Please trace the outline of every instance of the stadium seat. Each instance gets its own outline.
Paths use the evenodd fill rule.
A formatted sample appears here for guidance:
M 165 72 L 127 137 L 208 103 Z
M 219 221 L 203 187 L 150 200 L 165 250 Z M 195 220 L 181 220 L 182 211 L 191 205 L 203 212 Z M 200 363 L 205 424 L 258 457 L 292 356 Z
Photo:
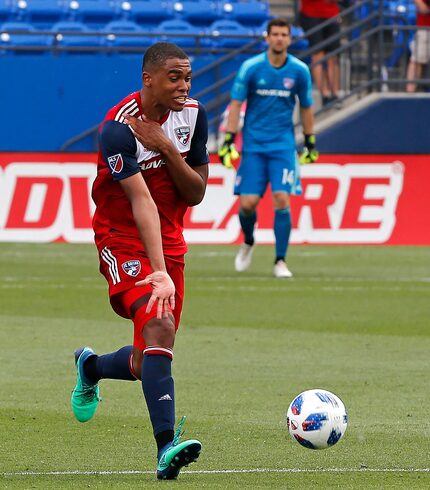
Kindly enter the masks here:
M 268 3 L 259 0 L 231 1 L 228 0 L 223 2 L 221 6 L 225 19 L 235 20 L 245 26 L 258 26 L 263 22 L 268 20 L 270 16 Z
M 194 36 L 204 33 L 197 27 L 193 26 L 188 22 L 181 20 L 172 20 L 168 21 L 165 21 L 159 24 L 156 30 L 162 34 L 158 40 L 172 42 L 183 48 L 196 48 L 203 45 L 208 46 L 208 41 L 204 38 L 197 38 Z M 183 36 L 180 34 L 187 34 L 194 35 L 191 37 Z
M 125 19 L 134 21 L 142 27 L 152 29 L 158 24 L 163 21 L 173 19 L 174 15 L 172 4 L 167 2 L 152 0 L 129 0 L 121 3 L 121 11 Z
M 196 26 L 208 26 L 217 20 L 221 20 L 223 16 L 216 2 L 208 0 L 202 0 L 198 1 L 194 0 L 185 0 L 174 3 L 174 9 L 177 15 L 182 19 Z
M 11 1 L 9 0 L 0 0 L 0 23 L 2 23 L 11 20 L 10 17 L 11 17 L 12 9 Z
M 145 48 L 151 45 L 155 42 L 155 38 L 144 34 L 149 29 L 142 29 L 139 25 L 134 22 L 126 20 L 116 20 L 118 21 L 113 21 L 107 24 L 103 29 L 107 34 L 104 39 L 104 44 L 109 46 L 128 47 L 136 47 Z M 143 36 L 133 36 L 121 35 L 125 33 L 141 33 Z
M 84 23 L 90 28 L 99 29 L 117 17 L 118 8 L 117 7 L 113 0 L 72 0 L 68 5 L 67 15 L 68 13 L 68 20 L 78 21 Z
M 7 50 L 16 54 L 29 53 L 29 52 L 43 54 L 49 50 L 39 48 L 46 48 L 50 46 L 52 42 L 52 36 L 37 34 L 37 31 L 31 24 L 23 22 L 5 22 L 0 28 L 0 50 L 7 46 L 12 46 L 18 48 L 16 51 Z
M 100 38 L 97 36 L 93 36 L 86 34 L 92 30 L 81 22 L 73 21 L 62 21 L 52 25 L 52 30 L 55 34 L 55 45 L 60 47 L 64 46 L 71 47 L 92 47 L 100 45 Z M 71 34 L 65 34 L 69 32 Z
M 63 0 L 27 0 L 24 2 L 20 2 L 22 6 L 22 14 L 26 21 L 30 23 L 35 27 L 39 29 L 46 30 L 56 23 L 63 19 L 65 6 Z
M 243 26 L 236 21 L 224 20 L 214 21 L 208 29 L 208 33 L 212 36 L 212 40 L 214 47 L 221 48 L 237 48 L 252 41 L 255 37 L 254 32 L 250 29 Z M 230 36 L 242 36 L 240 37 L 228 37 Z

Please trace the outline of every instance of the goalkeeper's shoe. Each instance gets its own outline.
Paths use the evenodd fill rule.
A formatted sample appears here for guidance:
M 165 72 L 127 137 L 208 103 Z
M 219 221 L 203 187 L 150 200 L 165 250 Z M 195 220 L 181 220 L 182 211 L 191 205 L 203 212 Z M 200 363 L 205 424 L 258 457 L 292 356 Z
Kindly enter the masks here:
M 182 467 L 188 466 L 188 464 L 197 460 L 203 445 L 197 440 L 189 440 L 181 442 L 180 441 L 182 434 L 182 427 L 185 421 L 185 416 L 183 416 L 179 423 L 174 436 L 173 441 L 160 450 L 157 467 L 157 479 L 162 480 L 171 480 L 176 479 Z
M 240 247 L 238 252 L 235 258 L 235 270 L 238 272 L 242 272 L 248 269 L 251 263 L 254 245 L 250 245 L 244 242 Z
M 273 268 L 273 273 L 274 277 L 279 278 L 289 278 L 294 277 L 292 273 L 288 268 L 284 260 L 278 260 L 275 264 Z
M 95 355 L 94 351 L 89 347 L 84 347 L 75 351 L 75 362 L 77 373 L 77 381 L 75 387 L 72 392 L 71 399 L 71 404 L 74 415 L 79 422 L 87 422 L 92 418 L 96 410 L 100 400 L 99 395 L 99 387 L 97 383 L 93 384 L 86 378 L 83 367 L 86 360 L 90 357 Z

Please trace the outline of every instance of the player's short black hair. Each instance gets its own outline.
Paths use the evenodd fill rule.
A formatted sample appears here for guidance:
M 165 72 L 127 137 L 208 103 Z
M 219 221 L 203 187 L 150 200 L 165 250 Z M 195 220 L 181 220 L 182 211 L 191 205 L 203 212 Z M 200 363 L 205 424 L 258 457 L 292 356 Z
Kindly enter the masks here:
M 188 57 L 184 51 L 174 43 L 164 42 L 158 42 L 149 47 L 146 51 L 143 57 L 142 67 L 142 71 L 157 68 L 163 66 L 167 60 L 171 58 L 188 59 Z
M 290 32 L 291 32 L 291 28 L 290 23 L 285 17 L 279 17 L 271 20 L 269 22 L 267 26 L 267 34 L 270 34 L 271 29 L 273 26 L 282 27 L 287 27 L 289 31 Z

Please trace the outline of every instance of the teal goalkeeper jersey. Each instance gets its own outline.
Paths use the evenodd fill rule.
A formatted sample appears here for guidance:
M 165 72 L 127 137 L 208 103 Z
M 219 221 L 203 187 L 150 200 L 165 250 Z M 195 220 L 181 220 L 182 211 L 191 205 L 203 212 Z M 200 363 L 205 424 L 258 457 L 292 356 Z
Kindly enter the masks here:
M 242 64 L 235 79 L 230 98 L 241 101 L 247 100 L 247 104 L 243 132 L 243 150 L 248 151 L 261 152 L 282 150 L 295 148 L 293 113 L 297 96 L 302 107 L 306 108 L 312 106 L 312 86 L 310 73 L 307 65 L 289 53 L 286 62 L 282 67 L 276 68 L 271 65 L 266 52 L 250 58 Z

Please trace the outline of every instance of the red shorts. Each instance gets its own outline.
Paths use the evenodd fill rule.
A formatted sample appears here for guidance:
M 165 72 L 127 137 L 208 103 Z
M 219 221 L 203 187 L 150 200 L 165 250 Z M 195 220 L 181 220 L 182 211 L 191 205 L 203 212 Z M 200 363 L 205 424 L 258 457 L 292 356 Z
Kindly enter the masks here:
M 136 282 L 143 279 L 153 271 L 146 255 L 142 250 L 141 242 L 123 242 L 115 241 L 108 244 L 99 251 L 100 265 L 100 271 L 108 281 L 110 302 L 113 309 L 118 315 L 133 321 L 134 325 L 134 340 L 133 345 L 141 350 L 145 348 L 142 331 L 148 321 L 157 316 L 157 302 L 148 314 L 145 310 L 152 291 L 152 286 L 135 286 Z M 165 256 L 166 269 L 175 285 L 175 308 L 172 312 L 175 320 L 175 329 L 178 330 L 184 297 L 184 256 L 170 257 Z

